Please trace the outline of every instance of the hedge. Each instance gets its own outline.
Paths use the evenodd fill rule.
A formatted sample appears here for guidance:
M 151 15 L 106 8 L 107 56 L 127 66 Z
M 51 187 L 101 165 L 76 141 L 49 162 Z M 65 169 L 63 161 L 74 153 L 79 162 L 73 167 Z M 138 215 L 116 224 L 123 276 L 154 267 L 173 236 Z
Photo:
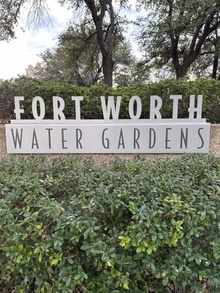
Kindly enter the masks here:
M 90 158 L 84 160 L 80 157 L 61 157 L 52 159 L 46 163 L 43 156 L 9 158 L 0 160 L 0 292 L 5 293 L 13 292 L 24 293 L 32 292 L 41 293 L 70 293 L 89 292 L 93 293 L 148 292 L 191 292 L 200 293 L 204 292 L 215 293 L 220 291 L 220 159 L 197 154 L 183 156 L 173 160 L 162 160 L 148 161 L 136 155 L 131 162 L 116 157 L 108 166 L 96 166 Z
M 21 118 L 32 118 L 32 106 L 31 108 L 32 99 L 36 96 L 40 96 L 45 100 L 46 106 L 46 114 L 45 118 L 53 118 L 52 107 L 52 96 L 60 96 L 65 100 L 66 104 L 65 111 L 66 118 L 74 118 L 74 105 L 70 98 L 72 96 L 84 96 L 84 100 L 82 103 L 82 118 L 86 119 L 103 118 L 100 100 L 100 96 L 121 96 L 122 100 L 121 105 L 120 118 L 129 118 L 128 113 L 128 102 L 132 95 L 138 95 L 142 100 L 142 114 L 141 118 L 149 119 L 149 103 L 151 95 L 157 95 L 161 97 L 163 101 L 163 106 L 161 112 L 163 118 L 172 118 L 172 101 L 168 98 L 172 94 L 182 95 L 183 99 L 179 103 L 179 118 L 188 118 L 189 95 L 203 95 L 204 99 L 203 106 L 203 116 L 208 122 L 215 123 L 220 123 L 220 117 L 219 111 L 220 101 L 220 81 L 204 79 L 200 79 L 189 81 L 184 79 L 176 80 L 163 80 L 159 82 L 152 82 L 145 85 L 137 85 L 129 87 L 115 88 L 109 88 L 98 84 L 89 88 L 70 85 L 58 80 L 49 82 L 32 79 L 24 76 L 14 80 L 4 81 L 0 83 L 0 119 L 9 119 L 14 117 L 14 96 L 25 96 L 24 108 L 25 113 Z

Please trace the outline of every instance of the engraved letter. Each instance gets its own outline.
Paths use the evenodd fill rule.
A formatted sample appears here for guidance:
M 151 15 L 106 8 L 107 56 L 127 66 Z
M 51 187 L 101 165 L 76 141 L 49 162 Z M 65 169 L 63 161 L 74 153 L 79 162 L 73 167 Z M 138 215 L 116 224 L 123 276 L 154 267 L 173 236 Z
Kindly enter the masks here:
M 105 138 L 105 133 L 108 129 L 109 128 L 105 128 L 102 133 L 102 144 L 105 149 L 109 149 L 109 139 L 107 138 Z

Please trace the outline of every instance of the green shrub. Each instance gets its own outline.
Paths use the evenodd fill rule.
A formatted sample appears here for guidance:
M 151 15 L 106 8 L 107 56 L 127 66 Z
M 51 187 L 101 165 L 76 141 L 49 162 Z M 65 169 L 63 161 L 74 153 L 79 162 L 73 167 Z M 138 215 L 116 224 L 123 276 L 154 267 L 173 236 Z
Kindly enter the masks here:
M 189 99 L 190 95 L 203 95 L 203 116 L 208 122 L 215 123 L 220 123 L 219 107 L 220 103 L 220 81 L 199 79 L 190 81 L 184 79 L 178 80 L 163 80 L 159 82 L 152 82 L 145 85 L 137 85 L 129 87 L 115 88 L 109 88 L 103 85 L 98 84 L 90 88 L 80 87 L 67 84 L 59 80 L 47 82 L 24 77 L 9 81 L 5 81 L 0 84 L 0 103 L 1 109 L 4 109 L 4 118 L 14 118 L 14 96 L 24 96 L 25 100 L 23 104 L 24 108 L 25 114 L 22 114 L 22 118 L 27 118 L 32 119 L 32 99 L 36 96 L 40 96 L 44 99 L 46 107 L 46 112 L 45 119 L 53 119 L 52 102 L 52 96 L 61 96 L 65 101 L 66 105 L 64 113 L 67 119 L 74 119 L 74 104 L 70 97 L 73 96 L 83 96 L 84 100 L 81 107 L 81 116 L 85 119 L 98 119 L 103 118 L 100 99 L 100 96 L 121 96 L 122 100 L 121 105 L 120 118 L 129 118 L 128 109 L 128 103 L 130 98 L 134 95 L 139 96 L 142 100 L 142 118 L 148 119 L 150 108 L 150 95 L 157 95 L 162 98 L 163 104 L 161 112 L 163 118 L 172 118 L 172 102 L 169 98 L 170 95 L 181 95 L 184 97 L 179 102 L 178 118 L 188 118 Z M 1 116 L 3 111 L 1 110 Z
M 174 160 L 167 160 L 148 162 L 137 156 L 130 162 L 117 158 L 107 167 L 96 167 L 91 159 L 83 160 L 79 157 L 59 157 L 46 164 L 42 156 L 23 158 L 2 159 L 0 166 L 0 289 L 2 293 L 21 292 L 54 293 L 91 292 L 95 293 L 144 292 L 220 292 L 220 203 L 219 199 L 220 187 L 220 160 L 210 156 L 196 155 L 187 155 Z

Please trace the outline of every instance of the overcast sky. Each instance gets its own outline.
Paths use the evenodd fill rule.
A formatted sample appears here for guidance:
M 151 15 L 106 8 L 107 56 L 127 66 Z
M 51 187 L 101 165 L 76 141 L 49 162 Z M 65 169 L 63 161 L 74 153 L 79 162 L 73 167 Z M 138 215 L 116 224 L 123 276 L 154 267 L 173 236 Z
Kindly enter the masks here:
M 4 41 L 0 41 L 0 79 L 8 79 L 12 77 L 16 77 L 20 74 L 24 74 L 26 73 L 25 69 L 27 68 L 29 64 L 35 65 L 41 59 L 37 56 L 46 49 L 55 46 L 57 42 L 57 38 L 62 31 L 66 28 L 68 22 L 71 18 L 72 12 L 64 7 L 61 7 L 56 1 L 52 0 L 48 0 L 48 6 L 50 10 L 51 17 L 53 21 L 53 26 L 51 25 L 47 28 L 42 28 L 35 32 L 32 30 L 26 28 L 25 32 L 17 26 L 16 31 L 16 39 L 8 42 Z M 25 27 L 24 17 L 22 22 L 19 25 Z
M 34 32 L 26 28 L 25 31 L 18 27 L 16 29 L 16 39 L 8 42 L 4 41 L 0 41 L 0 79 L 8 79 L 19 75 L 26 74 L 26 70 L 29 64 L 35 65 L 37 62 L 42 61 L 38 55 L 44 51 L 45 49 L 54 47 L 56 45 L 59 34 L 67 28 L 67 25 L 73 16 L 72 11 L 67 9 L 66 7 L 61 7 L 56 1 L 52 0 L 47 0 L 47 2 L 52 20 L 53 25 L 47 28 L 41 28 Z M 23 15 L 20 22 L 19 26 L 25 28 L 25 16 Z M 28 9 L 27 8 L 22 11 L 25 15 Z M 134 8 L 134 0 L 129 2 L 131 2 Z M 131 10 L 129 14 L 133 12 Z

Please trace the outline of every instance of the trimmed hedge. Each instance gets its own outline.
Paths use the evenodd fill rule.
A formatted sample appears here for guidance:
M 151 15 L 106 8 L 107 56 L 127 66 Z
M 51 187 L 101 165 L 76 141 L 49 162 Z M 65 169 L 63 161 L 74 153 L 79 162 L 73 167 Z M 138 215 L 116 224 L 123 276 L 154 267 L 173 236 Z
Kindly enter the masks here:
M 186 155 L 174 160 L 146 161 L 137 156 L 130 162 L 117 158 L 108 166 L 97 167 L 90 158 L 83 161 L 81 157 L 60 157 L 45 164 L 43 156 L 1 159 L 0 168 L 0 290 L 3 293 L 15 292 L 24 293 L 32 292 L 41 293 L 66 293 L 89 292 L 93 293 L 148 292 L 191 292 L 200 293 L 204 292 L 215 293 L 220 291 L 220 158 L 195 154 Z
M 74 104 L 69 97 L 74 96 L 84 96 L 84 100 L 82 103 L 82 118 L 89 119 L 95 119 L 103 118 L 100 100 L 100 96 L 122 96 L 122 101 L 121 105 L 120 118 L 128 118 L 128 102 L 132 95 L 138 95 L 142 100 L 142 107 L 143 109 L 141 118 L 149 119 L 149 107 L 150 95 L 159 95 L 163 101 L 163 105 L 161 113 L 163 118 L 172 118 L 172 101 L 168 98 L 172 94 L 178 94 L 184 97 L 179 103 L 179 118 L 188 118 L 189 96 L 192 94 L 199 95 L 203 95 L 204 99 L 203 106 L 203 116 L 208 122 L 215 123 L 220 123 L 220 117 L 219 111 L 220 103 L 220 81 L 212 80 L 199 79 L 192 81 L 188 81 L 183 79 L 177 80 L 165 80 L 155 83 L 149 83 L 145 85 L 138 85 L 129 87 L 117 88 L 109 88 L 98 84 L 90 88 L 78 87 L 74 85 L 70 85 L 58 80 L 49 82 L 31 79 L 24 76 L 14 80 L 0 83 L 0 119 L 6 119 L 14 117 L 14 96 L 24 96 L 25 100 L 24 104 L 25 114 L 21 117 L 26 118 L 32 118 L 32 113 L 31 105 L 32 99 L 36 96 L 40 96 L 45 100 L 46 106 L 46 114 L 45 118 L 53 118 L 52 107 L 52 96 L 60 96 L 66 101 L 66 107 L 64 112 L 67 118 L 74 118 Z

